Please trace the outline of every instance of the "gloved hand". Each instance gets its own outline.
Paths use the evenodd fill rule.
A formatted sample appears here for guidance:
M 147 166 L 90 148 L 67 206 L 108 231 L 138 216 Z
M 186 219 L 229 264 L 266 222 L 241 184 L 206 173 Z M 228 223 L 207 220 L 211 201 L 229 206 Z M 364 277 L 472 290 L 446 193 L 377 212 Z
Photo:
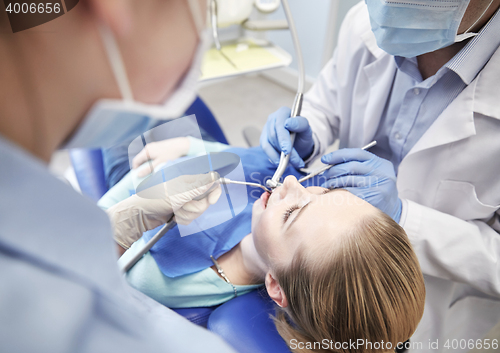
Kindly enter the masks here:
M 279 164 L 281 152 L 283 152 L 287 155 L 291 152 L 290 162 L 296 169 L 304 168 L 305 164 L 303 159 L 308 157 L 313 151 L 314 147 L 314 142 L 312 136 L 312 131 L 310 126 L 308 120 L 302 117 L 298 117 L 290 118 L 291 110 L 286 107 L 282 107 L 277 111 L 270 115 L 261 135 L 260 142 L 262 148 L 269 158 L 271 162 L 277 165 Z M 295 132 L 296 136 L 292 151 L 290 132 Z
M 322 157 L 321 161 L 326 164 L 335 165 L 324 174 L 326 180 L 322 186 L 326 188 L 342 188 L 347 190 L 378 208 L 387 214 L 397 222 L 401 219 L 402 203 L 398 196 L 396 181 L 396 177 L 393 164 L 389 161 L 361 149 L 342 149 L 333 152 Z
M 137 175 L 139 177 L 143 177 L 153 172 L 156 167 L 161 164 L 168 161 L 174 160 L 187 154 L 189 150 L 189 139 L 186 137 L 180 137 L 176 138 L 168 139 L 161 141 L 148 143 L 133 159 L 133 168 L 136 169 L 149 160 L 151 160 L 153 170 L 147 167 L 138 170 Z
M 209 206 L 216 203 L 221 194 L 221 188 L 217 181 L 219 177 L 217 173 L 210 173 L 201 175 L 190 175 L 182 176 L 147 189 L 120 202 L 107 210 L 109 216 L 113 224 L 115 241 L 126 250 L 143 235 L 145 231 L 151 230 L 169 221 L 174 214 L 177 224 L 187 225 L 207 210 Z

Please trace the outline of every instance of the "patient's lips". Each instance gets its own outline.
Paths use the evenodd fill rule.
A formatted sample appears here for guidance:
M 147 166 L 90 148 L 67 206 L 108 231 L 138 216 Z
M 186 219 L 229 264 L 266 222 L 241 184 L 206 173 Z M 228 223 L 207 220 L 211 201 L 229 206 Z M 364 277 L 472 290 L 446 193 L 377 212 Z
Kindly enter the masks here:
M 264 192 L 261 196 L 260 198 L 262 202 L 262 205 L 264 209 L 267 208 L 267 204 L 270 196 L 270 193 L 268 192 Z

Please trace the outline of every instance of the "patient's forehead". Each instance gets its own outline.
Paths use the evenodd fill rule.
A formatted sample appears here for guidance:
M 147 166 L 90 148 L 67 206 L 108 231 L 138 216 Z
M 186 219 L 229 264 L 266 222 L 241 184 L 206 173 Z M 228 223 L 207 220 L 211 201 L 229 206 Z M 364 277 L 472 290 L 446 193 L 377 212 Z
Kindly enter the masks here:
M 353 230 L 362 222 L 365 217 L 375 216 L 377 212 L 376 208 L 350 192 L 344 189 L 338 189 L 330 190 L 323 188 L 317 188 L 321 193 L 314 192 L 314 196 L 311 200 L 311 204 L 304 210 L 304 214 L 301 218 L 300 222 L 296 222 L 289 232 L 297 234 L 300 233 L 305 235 L 300 236 L 304 247 L 311 248 L 311 245 L 316 244 L 313 248 L 320 252 L 323 246 L 327 247 L 339 240 L 341 236 L 348 234 Z
M 371 205 L 359 197 L 353 194 L 349 191 L 341 188 L 329 189 L 323 187 L 313 186 L 311 187 L 306 187 L 307 191 L 315 195 L 322 196 L 314 198 L 322 205 L 328 206 L 347 206 L 362 207 L 366 207 L 370 208 Z

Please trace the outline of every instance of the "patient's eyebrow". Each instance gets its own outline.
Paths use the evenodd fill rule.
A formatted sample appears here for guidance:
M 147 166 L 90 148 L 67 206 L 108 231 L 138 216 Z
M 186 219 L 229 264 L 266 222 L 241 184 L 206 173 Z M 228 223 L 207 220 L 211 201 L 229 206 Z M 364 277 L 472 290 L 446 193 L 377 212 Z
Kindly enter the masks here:
M 298 212 L 294 219 L 292 220 L 287 228 L 289 229 L 293 224 L 300 216 L 307 207 L 308 206 L 312 203 L 310 202 L 309 202 L 301 208 Z

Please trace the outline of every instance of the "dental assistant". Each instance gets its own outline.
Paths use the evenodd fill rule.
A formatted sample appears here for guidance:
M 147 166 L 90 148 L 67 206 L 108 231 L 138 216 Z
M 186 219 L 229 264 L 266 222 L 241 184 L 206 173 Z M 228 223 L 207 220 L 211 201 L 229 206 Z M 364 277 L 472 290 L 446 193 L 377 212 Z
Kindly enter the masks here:
M 380 0 L 366 0 L 353 8 L 346 17 L 340 31 L 338 47 L 313 87 L 305 96 L 301 117 L 289 119 L 290 109 L 282 108 L 270 116 L 261 138 L 261 145 L 271 160 L 277 163 L 281 152 L 291 153 L 291 163 L 297 167 L 303 167 L 320 155 L 336 140 L 340 140 L 340 150 L 322 157 L 323 163 L 335 165 L 325 175 L 324 187 L 343 187 L 383 210 L 404 227 L 415 249 L 425 276 L 427 293 L 424 316 L 411 341 L 417 342 L 410 351 L 429 351 L 429 342 L 440 342 L 436 352 L 447 351 L 446 342 L 481 339 L 500 319 L 500 95 L 500 0 L 416 1 L 395 2 Z M 375 139 L 379 143 L 369 153 L 358 148 Z M 297 132 L 292 151 L 289 132 Z M 455 352 L 467 352 L 471 347 L 459 348 Z
M 191 82 L 198 79 L 204 24 L 207 3 L 203 0 L 156 0 L 146 1 L 120 0 L 81 0 L 70 12 L 45 24 L 13 34 L 4 7 L 0 12 L 0 337 L 1 352 L 233 352 L 222 340 L 128 286 L 118 270 L 116 246 L 109 217 L 93 203 L 53 176 L 47 169 L 47 162 L 58 147 L 98 147 L 108 139 L 115 142 L 125 137 L 127 123 L 134 124 L 134 119 L 115 120 L 123 111 L 143 117 L 159 112 L 164 118 L 186 109 L 195 97 Z M 154 209 L 131 209 L 145 219 L 130 222 L 160 219 L 172 214 L 172 207 L 165 203 Z M 200 187 L 198 180 L 182 180 L 182 187 Z M 200 195 L 195 191 L 187 194 L 187 204 Z M 197 212 L 207 205 L 196 201 Z M 184 212 L 186 223 L 191 216 Z

